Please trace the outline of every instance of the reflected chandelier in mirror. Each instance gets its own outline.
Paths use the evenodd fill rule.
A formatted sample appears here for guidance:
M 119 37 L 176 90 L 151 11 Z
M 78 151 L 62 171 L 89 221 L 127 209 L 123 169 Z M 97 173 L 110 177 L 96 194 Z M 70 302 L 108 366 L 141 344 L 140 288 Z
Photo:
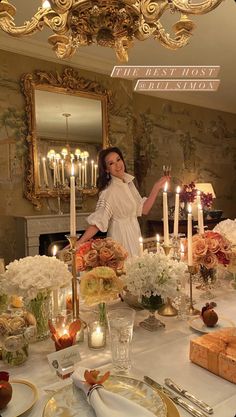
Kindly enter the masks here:
M 65 68 L 62 74 L 56 73 L 37 71 L 23 75 L 21 82 L 22 89 L 26 100 L 26 113 L 28 124 L 28 134 L 27 138 L 28 152 L 26 172 L 26 186 L 25 195 L 38 210 L 41 206 L 41 198 L 69 197 L 69 178 L 73 170 L 76 179 L 76 189 L 84 195 L 93 195 L 97 193 L 96 183 L 97 171 L 97 155 L 99 150 L 110 145 L 108 137 L 109 124 L 108 119 L 108 107 L 111 102 L 111 94 L 97 82 L 81 78 L 76 70 L 71 68 Z

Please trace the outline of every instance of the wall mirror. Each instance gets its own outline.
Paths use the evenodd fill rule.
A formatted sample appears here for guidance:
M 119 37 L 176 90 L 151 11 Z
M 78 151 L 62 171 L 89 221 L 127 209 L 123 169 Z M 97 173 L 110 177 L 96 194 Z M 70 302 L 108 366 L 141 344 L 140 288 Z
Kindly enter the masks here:
M 22 88 L 26 101 L 26 112 L 28 124 L 28 135 L 27 139 L 28 149 L 25 196 L 40 210 L 42 197 L 51 198 L 67 198 L 69 194 L 70 174 L 75 175 L 76 189 L 84 195 L 91 195 L 96 194 L 97 162 L 97 155 L 100 149 L 109 146 L 108 131 L 108 108 L 110 101 L 110 93 L 97 83 L 80 77 L 77 71 L 71 68 L 66 68 L 62 74 L 37 71 L 23 75 L 21 82 Z

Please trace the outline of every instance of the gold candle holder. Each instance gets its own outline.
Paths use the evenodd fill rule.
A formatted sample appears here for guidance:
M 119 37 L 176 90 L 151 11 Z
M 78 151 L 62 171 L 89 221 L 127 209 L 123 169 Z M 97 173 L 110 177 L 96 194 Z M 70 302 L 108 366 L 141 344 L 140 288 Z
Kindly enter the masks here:
M 190 300 L 189 305 L 190 303 L 188 310 L 188 314 L 192 316 L 201 314 L 200 313 L 200 311 L 194 308 L 193 304 L 192 287 L 192 277 L 194 273 L 195 268 L 192 266 L 188 266 L 188 270 L 190 275 L 189 281 L 190 289 Z
M 170 317 L 177 316 L 178 312 L 178 310 L 172 305 L 171 300 L 168 296 L 166 302 L 163 306 L 158 309 L 158 314 L 162 316 L 168 316 Z
M 171 300 L 168 296 L 165 304 L 159 309 L 158 310 L 158 314 L 169 317 L 177 316 L 178 312 L 176 308 L 172 305 Z M 172 247 L 172 245 L 168 245 L 162 244 L 162 247 L 166 256 L 168 256 Z
M 76 248 L 77 236 L 66 236 L 69 241 L 70 245 L 70 249 L 72 257 L 72 305 L 73 319 L 78 319 L 79 317 L 79 299 L 77 289 L 77 282 L 76 263 Z
M 168 256 L 170 252 L 171 248 L 172 250 L 172 245 L 165 245 L 163 244 L 161 245 L 163 249 L 166 256 Z

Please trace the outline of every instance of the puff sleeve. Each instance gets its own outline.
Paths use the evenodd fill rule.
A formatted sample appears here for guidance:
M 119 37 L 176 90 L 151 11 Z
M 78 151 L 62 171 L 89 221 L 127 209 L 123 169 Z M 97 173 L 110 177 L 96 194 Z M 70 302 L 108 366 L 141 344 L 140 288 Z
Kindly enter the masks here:
M 130 182 L 129 184 L 130 190 L 134 199 L 136 203 L 136 213 L 137 217 L 142 216 L 143 205 L 147 198 L 148 197 L 141 197 L 141 196 L 138 191 L 133 182 Z
M 106 232 L 108 228 L 109 222 L 112 216 L 112 210 L 111 206 L 105 197 L 103 193 L 102 192 L 97 203 L 96 207 L 95 212 L 88 216 L 86 220 L 90 225 L 94 225 L 98 227 L 98 229 L 102 232 Z

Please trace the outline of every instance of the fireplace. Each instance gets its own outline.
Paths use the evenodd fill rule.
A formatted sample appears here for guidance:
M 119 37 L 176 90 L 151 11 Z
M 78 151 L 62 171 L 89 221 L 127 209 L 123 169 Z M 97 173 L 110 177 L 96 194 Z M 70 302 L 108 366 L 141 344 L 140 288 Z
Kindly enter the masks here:
M 16 225 L 16 259 L 27 256 L 33 256 L 38 254 L 42 255 L 43 254 L 50 255 L 49 251 L 51 251 L 51 244 L 56 241 L 59 249 L 67 245 L 67 241 L 64 235 L 69 234 L 70 224 L 70 218 L 69 214 L 65 214 L 61 215 L 47 215 L 35 216 L 15 217 Z M 88 224 L 86 220 L 87 216 L 91 213 L 80 213 L 76 215 L 77 229 L 77 233 L 80 234 L 87 228 Z

